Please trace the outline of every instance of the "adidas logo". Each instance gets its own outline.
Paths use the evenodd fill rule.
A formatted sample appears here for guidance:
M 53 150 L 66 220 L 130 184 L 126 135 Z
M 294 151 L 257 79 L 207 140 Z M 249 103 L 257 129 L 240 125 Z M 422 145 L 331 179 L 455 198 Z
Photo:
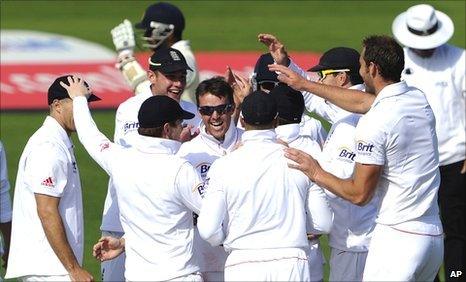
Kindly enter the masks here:
M 46 178 L 43 182 L 42 180 L 41 185 L 43 185 L 49 187 L 53 187 L 54 185 L 53 181 L 51 177 Z

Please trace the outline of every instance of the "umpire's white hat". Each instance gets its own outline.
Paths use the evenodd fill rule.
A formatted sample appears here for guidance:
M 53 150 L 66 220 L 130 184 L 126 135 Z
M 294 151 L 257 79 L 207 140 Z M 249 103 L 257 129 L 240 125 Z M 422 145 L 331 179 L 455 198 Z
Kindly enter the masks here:
M 452 20 L 445 13 L 435 10 L 432 6 L 425 4 L 421 4 L 410 7 L 407 11 L 402 13 L 396 17 L 392 25 L 392 31 L 396 39 L 402 44 L 408 47 L 416 49 L 424 50 L 437 48 L 447 42 L 453 34 L 454 30 L 454 26 Z

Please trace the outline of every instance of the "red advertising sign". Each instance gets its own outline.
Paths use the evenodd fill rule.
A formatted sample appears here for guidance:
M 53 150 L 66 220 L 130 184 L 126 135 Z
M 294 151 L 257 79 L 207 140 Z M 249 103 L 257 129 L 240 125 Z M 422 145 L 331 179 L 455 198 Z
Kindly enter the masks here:
M 114 52 L 103 47 L 78 39 L 35 32 L 22 32 L 8 33 L 2 30 L 1 47 L 2 52 L 0 70 L 0 110 L 27 109 L 40 109 L 47 108 L 46 95 L 48 88 L 56 77 L 67 74 L 76 74 L 83 77 L 91 86 L 94 93 L 103 99 L 92 104 L 92 108 L 115 108 L 133 94 L 120 73 L 114 66 L 116 56 Z M 249 77 L 261 52 L 195 52 L 201 80 L 217 75 L 224 75 L 227 65 L 237 72 Z M 306 68 L 316 64 L 319 55 L 312 53 L 292 53 L 291 54 L 294 61 Z M 144 68 L 147 68 L 147 59 L 151 53 L 139 53 L 137 58 Z M 34 56 L 30 55 L 34 50 Z

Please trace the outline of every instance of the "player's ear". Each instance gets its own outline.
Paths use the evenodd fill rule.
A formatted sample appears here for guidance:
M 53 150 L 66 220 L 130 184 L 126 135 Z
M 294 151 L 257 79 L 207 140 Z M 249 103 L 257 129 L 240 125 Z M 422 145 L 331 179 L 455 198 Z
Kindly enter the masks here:
M 165 123 L 163 126 L 163 128 L 162 137 L 167 138 L 169 137 L 171 132 L 171 128 L 169 123 Z
M 147 76 L 150 82 L 153 83 L 156 79 L 156 74 L 151 70 L 147 70 Z

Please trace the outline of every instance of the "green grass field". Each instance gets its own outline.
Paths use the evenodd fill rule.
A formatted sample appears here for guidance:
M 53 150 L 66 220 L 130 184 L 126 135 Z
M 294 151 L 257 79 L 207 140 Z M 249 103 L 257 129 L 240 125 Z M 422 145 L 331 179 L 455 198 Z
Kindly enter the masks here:
M 173 1 L 185 14 L 187 26 L 183 37 L 191 40 L 194 51 L 233 50 L 264 50 L 256 39 L 258 33 L 266 32 L 275 34 L 287 45 L 289 50 L 321 52 L 334 46 L 347 46 L 359 49 L 361 39 L 368 34 L 391 34 L 391 24 L 395 16 L 420 1 Z M 133 23 L 139 21 L 145 8 L 154 1 L 12 1 L 0 0 L 1 29 L 24 29 L 44 31 L 74 36 L 99 43 L 113 49 L 109 32 L 111 28 L 126 18 L 130 19 Z M 99 226 L 107 185 L 107 176 L 87 154 L 77 139 L 73 137 L 83 187 L 85 220 L 85 257 L 84 266 L 98 279 L 100 275 L 99 263 L 91 257 L 91 246 L 100 236 Z M 0 117 L 0 138 L 5 145 L 8 161 L 9 177 L 13 189 L 20 155 L 29 137 L 42 123 L 47 112 L 1 112 Z M 447 14 L 454 20 L 456 29 L 454 36 L 449 42 L 465 48 L 465 1 L 426 1 Z M 100 129 L 108 136 L 113 136 L 114 111 L 96 111 L 93 115 Z M 324 237 L 324 250 L 328 253 Z

